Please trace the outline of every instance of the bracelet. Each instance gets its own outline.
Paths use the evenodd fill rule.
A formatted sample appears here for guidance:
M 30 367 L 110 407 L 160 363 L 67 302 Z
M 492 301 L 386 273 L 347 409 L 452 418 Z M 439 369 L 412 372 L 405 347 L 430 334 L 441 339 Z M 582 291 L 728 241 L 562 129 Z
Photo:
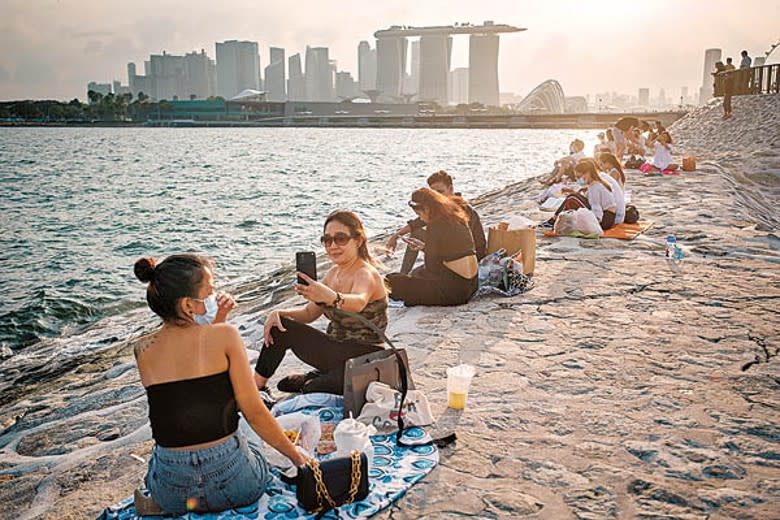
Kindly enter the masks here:
M 338 308 L 339 304 L 343 302 L 344 300 L 342 296 L 339 292 L 336 292 L 336 297 L 332 305 L 334 308 Z

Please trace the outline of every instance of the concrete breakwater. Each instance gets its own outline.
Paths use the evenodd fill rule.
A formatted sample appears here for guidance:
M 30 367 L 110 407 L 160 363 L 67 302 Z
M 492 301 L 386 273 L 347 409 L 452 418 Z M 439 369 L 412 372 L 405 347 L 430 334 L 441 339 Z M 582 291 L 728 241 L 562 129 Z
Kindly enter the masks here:
M 697 152 L 699 170 L 676 177 L 628 177 L 642 217 L 655 221 L 655 226 L 632 242 L 539 238 L 535 288 L 523 296 L 480 298 L 462 307 L 392 309 L 389 334 L 409 351 L 416 384 L 427 392 L 440 426 L 457 430 L 459 441 L 442 452 L 441 465 L 380 518 L 441 518 L 450 516 L 568 518 L 652 517 L 675 518 L 773 518 L 780 507 L 780 385 L 777 354 L 780 349 L 780 240 L 776 229 L 778 214 L 772 198 L 780 171 L 780 96 L 735 98 L 734 119 L 721 122 L 719 106 L 712 105 L 682 119 L 671 129 L 680 147 Z M 132 361 L 132 340 L 127 339 L 53 380 L 31 387 L 0 409 L 0 501 L 8 518 L 87 518 L 96 516 L 104 506 L 128 495 L 140 484 L 151 445 L 144 394 Z M 486 224 L 515 213 L 541 219 L 531 198 L 537 186 L 530 179 L 475 200 Z M 465 412 L 446 409 L 445 369 L 462 361 L 478 368 Z M 254 348 L 265 307 L 242 308 L 233 320 L 241 327 L 250 348 Z M 667 233 L 675 233 L 686 254 L 682 264 L 668 264 L 663 257 L 663 241 Z M 285 297 L 282 291 L 269 296 L 268 305 Z M 296 367 L 288 358 L 280 374 Z

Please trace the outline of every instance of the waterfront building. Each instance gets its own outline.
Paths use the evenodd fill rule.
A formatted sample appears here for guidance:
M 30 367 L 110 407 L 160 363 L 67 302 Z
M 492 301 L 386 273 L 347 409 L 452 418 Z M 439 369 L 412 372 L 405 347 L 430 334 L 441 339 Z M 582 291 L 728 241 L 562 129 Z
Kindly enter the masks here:
M 376 89 L 380 91 L 380 99 L 392 102 L 398 101 L 402 91 L 402 80 L 406 67 L 406 62 L 407 40 L 403 37 L 391 36 L 393 37 L 378 37 L 376 42 L 377 62 L 377 66 Z M 391 30 L 401 28 L 397 26 L 392 26 Z
M 448 102 L 448 78 L 450 70 L 452 38 L 445 34 L 426 34 L 421 37 L 419 43 L 420 52 L 419 73 L 419 99 L 425 101 L 433 101 L 445 106 Z
M 335 74 L 335 83 L 336 97 L 340 99 L 350 99 L 359 96 L 357 85 L 350 72 L 344 71 L 340 71 Z
M 293 101 L 306 101 L 305 84 L 305 79 L 303 74 L 300 54 L 297 53 L 289 57 L 288 62 L 288 71 L 289 77 L 287 85 L 287 99 Z
M 420 36 L 419 90 L 421 99 L 434 99 L 446 103 L 448 98 L 446 91 L 450 61 L 451 43 L 450 36 L 457 34 L 470 34 L 469 53 L 469 101 L 495 106 L 499 104 L 498 64 L 499 34 L 523 31 L 526 29 L 485 21 L 481 27 L 467 23 L 451 26 L 411 27 L 392 26 L 388 29 L 377 31 L 374 35 L 377 39 L 377 90 L 381 91 L 380 97 L 389 100 L 396 100 L 401 93 L 406 91 L 402 85 L 406 61 L 406 38 Z
M 120 80 L 113 80 L 112 84 L 113 84 L 112 92 L 116 95 L 132 94 L 128 85 L 121 85 Z
M 198 52 L 192 52 L 183 56 L 171 55 L 165 51 L 158 55 L 150 55 L 149 60 L 145 62 L 145 75 L 141 76 L 136 73 L 136 67 L 134 63 L 129 63 L 127 67 L 128 73 L 128 87 L 131 94 L 135 97 L 141 92 L 155 100 L 190 99 L 188 98 L 204 99 L 214 95 L 216 86 L 216 64 L 202 50 Z
M 469 82 L 469 69 L 465 67 L 454 68 L 450 74 L 449 97 L 449 103 L 454 105 L 463 104 L 467 104 L 469 98 L 468 94 Z
M 358 79 L 360 91 L 372 90 L 376 88 L 377 65 L 377 54 L 376 49 L 372 49 L 367 41 L 361 41 L 358 47 Z
M 563 90 L 560 84 L 555 80 L 546 80 L 531 91 L 515 109 L 520 112 L 543 114 L 561 114 L 565 112 L 566 102 Z
M 183 91 L 178 93 L 178 98 L 199 99 L 206 99 L 216 94 L 216 63 L 206 55 L 205 50 L 201 49 L 200 53 L 194 52 L 185 54 L 183 62 L 184 68 L 184 86 Z
M 288 98 L 286 94 L 285 53 L 284 48 L 270 47 L 270 59 L 269 64 L 265 69 L 265 78 L 264 85 L 268 101 L 284 101 Z
M 712 73 L 715 69 L 715 63 L 721 60 L 723 50 L 715 48 L 705 50 L 704 66 L 703 70 L 701 87 L 699 93 L 699 104 L 705 104 L 709 99 L 713 97 L 713 81 Z
M 329 59 L 329 51 L 327 47 L 313 47 L 307 46 L 305 57 L 305 99 L 308 101 L 329 101 L 333 100 L 333 69 Z
M 650 92 L 649 88 L 639 88 L 638 93 L 638 105 L 645 107 L 649 107 Z
M 260 60 L 257 42 L 231 40 L 216 43 L 217 94 L 228 100 L 245 89 L 261 90 Z
M 91 91 L 102 94 L 104 96 L 110 94 L 112 91 L 112 85 L 109 83 L 100 83 L 92 81 L 87 83 L 87 95 Z
M 680 104 L 683 105 L 687 104 L 688 100 L 688 87 L 686 86 L 682 86 L 681 89 L 681 94 L 680 98 L 681 98 Z

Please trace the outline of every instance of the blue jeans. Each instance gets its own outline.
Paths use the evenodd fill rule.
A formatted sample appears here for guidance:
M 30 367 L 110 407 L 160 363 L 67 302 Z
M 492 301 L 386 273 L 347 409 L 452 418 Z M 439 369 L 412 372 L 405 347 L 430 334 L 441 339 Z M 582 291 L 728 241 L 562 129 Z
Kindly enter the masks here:
M 155 502 L 167 513 L 179 515 L 192 511 L 199 512 L 214 512 L 248 505 L 258 500 L 264 492 L 270 476 L 267 464 L 262 454 L 260 446 L 254 439 L 249 440 L 240 427 L 232 436 L 217 446 L 193 450 L 174 450 L 155 445 L 150 459 L 146 480 L 146 486 Z

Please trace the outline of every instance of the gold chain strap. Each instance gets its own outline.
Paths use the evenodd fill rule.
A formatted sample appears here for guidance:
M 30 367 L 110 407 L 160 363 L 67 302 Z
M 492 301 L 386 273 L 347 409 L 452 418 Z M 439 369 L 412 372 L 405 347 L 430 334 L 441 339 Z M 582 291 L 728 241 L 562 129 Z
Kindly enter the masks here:
M 331 508 L 337 508 L 338 506 L 330 495 L 325 484 L 319 463 L 316 459 L 312 458 L 306 461 L 314 476 L 317 495 L 318 507 L 316 511 L 322 510 L 323 506 L 322 502 L 323 498 L 327 501 Z M 351 453 L 352 464 L 351 467 L 351 480 L 349 500 L 344 503 L 353 503 L 358 492 L 361 475 L 360 452 L 354 449 Z

